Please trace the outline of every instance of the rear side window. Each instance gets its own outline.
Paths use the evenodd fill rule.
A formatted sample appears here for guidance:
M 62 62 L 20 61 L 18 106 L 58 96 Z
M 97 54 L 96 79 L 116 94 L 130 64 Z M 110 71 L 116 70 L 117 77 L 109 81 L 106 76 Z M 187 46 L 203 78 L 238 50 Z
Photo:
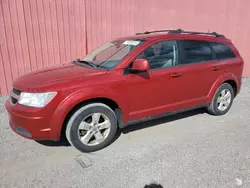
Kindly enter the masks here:
M 234 53 L 230 47 L 225 44 L 221 43 L 212 42 L 210 43 L 215 53 L 217 61 L 218 60 L 223 59 L 227 59 L 236 57 Z
M 209 61 L 213 59 L 212 52 L 212 51 L 208 42 L 204 41 L 192 40 L 184 40 L 182 41 L 183 53 L 183 64 L 198 63 L 198 62 Z

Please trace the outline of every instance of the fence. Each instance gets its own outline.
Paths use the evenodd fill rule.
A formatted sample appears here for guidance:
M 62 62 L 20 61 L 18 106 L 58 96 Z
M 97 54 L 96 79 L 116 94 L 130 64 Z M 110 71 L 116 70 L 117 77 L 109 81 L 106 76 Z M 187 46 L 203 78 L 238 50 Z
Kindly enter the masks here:
M 132 35 L 137 32 L 141 32 L 146 30 L 180 28 L 188 30 L 207 31 L 215 31 L 223 34 L 230 38 L 239 50 L 245 61 L 245 65 L 244 76 L 250 76 L 250 54 L 248 50 L 250 27 L 249 19 L 250 15 L 248 8 L 250 5 L 250 0 L 242 0 L 238 1 L 232 0 L 191 0 L 187 1 L 177 0 L 69 0 L 0 0 L 0 95 L 7 94 L 14 78 L 31 71 L 57 64 L 67 63 L 77 58 L 82 57 L 91 50 L 102 43 L 114 38 L 126 35 Z

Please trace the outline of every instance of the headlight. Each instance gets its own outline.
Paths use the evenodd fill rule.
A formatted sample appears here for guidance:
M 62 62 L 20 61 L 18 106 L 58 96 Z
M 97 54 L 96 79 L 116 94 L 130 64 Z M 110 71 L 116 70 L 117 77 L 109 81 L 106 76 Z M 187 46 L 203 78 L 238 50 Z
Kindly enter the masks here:
M 18 101 L 18 103 L 26 106 L 41 108 L 45 106 L 56 96 L 57 92 L 53 92 L 39 93 L 33 93 L 21 92 L 20 97 Z

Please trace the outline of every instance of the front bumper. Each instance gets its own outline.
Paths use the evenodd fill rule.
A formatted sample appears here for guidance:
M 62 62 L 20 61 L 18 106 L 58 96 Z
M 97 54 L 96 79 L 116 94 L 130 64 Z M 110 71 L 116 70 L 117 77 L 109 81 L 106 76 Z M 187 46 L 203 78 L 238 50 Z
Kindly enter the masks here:
M 18 104 L 14 105 L 9 101 L 11 100 L 7 100 L 5 104 L 6 110 L 8 111 L 9 117 L 9 122 L 10 126 L 14 132 L 26 138 L 37 140 L 58 140 L 59 138 L 55 135 L 57 134 L 56 130 L 52 130 L 51 127 L 51 122 L 53 115 L 54 114 L 47 111 L 46 113 L 46 109 L 41 109 L 23 106 Z

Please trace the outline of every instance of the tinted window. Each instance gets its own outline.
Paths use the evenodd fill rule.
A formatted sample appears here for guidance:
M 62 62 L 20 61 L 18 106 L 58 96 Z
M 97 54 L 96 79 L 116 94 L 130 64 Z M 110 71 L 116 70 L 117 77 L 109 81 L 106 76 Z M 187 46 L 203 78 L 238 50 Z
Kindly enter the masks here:
M 228 46 L 222 43 L 217 43 L 213 42 L 211 43 L 210 43 L 216 55 L 216 59 L 225 59 L 232 58 L 236 57 L 231 48 Z
M 183 49 L 183 56 L 184 64 L 195 63 L 199 62 L 212 60 L 212 51 L 208 43 L 209 42 L 202 41 L 188 40 L 184 40 L 182 41 Z
M 150 69 L 154 69 L 161 68 L 170 67 L 176 65 L 178 62 L 178 54 L 177 43 L 176 41 L 168 40 L 170 41 L 165 41 L 154 44 L 153 45 L 149 47 L 138 56 L 137 59 L 146 59 L 148 60 L 150 65 Z

